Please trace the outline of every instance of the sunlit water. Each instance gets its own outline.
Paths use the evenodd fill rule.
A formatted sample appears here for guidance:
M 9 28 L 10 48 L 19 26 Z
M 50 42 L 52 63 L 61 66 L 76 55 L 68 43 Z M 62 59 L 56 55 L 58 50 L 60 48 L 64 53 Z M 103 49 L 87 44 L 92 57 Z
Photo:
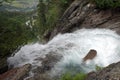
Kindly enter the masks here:
M 63 57 L 54 67 L 51 71 L 51 72 L 53 75 L 64 71 L 69 71 L 73 69 L 74 68 L 73 72 L 74 71 L 76 71 L 89 72 L 95 70 L 95 65 L 103 67 L 107 66 L 112 63 L 120 61 L 120 36 L 115 33 L 114 31 L 103 29 L 82 29 L 72 33 L 62 34 L 57 35 L 57 36 L 46 44 L 43 44 L 45 45 L 39 43 L 29 44 L 24 46 L 13 56 L 8 58 L 8 62 L 10 66 L 11 65 L 15 67 L 18 67 L 28 63 L 32 64 L 33 68 L 36 68 L 37 66 L 41 66 L 41 61 L 36 59 L 40 57 L 45 59 L 45 55 L 50 53 L 51 52 L 55 52 L 59 54 L 57 55 L 62 54 L 63 56 Z M 89 60 L 84 63 L 82 61 L 85 56 L 89 51 L 90 49 L 94 49 L 97 51 L 97 55 L 93 60 Z

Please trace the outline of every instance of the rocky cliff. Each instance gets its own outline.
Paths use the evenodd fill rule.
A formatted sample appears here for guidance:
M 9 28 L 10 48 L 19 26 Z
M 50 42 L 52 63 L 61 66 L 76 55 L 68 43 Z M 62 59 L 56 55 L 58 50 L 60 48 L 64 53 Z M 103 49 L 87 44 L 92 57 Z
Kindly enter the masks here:
M 51 39 L 56 35 L 59 33 L 67 33 L 75 31 L 76 29 L 87 28 L 105 28 L 110 29 L 116 31 L 119 35 L 120 33 L 120 8 L 112 9 L 107 9 L 103 10 L 97 9 L 96 5 L 89 2 L 89 0 L 75 0 L 70 6 L 64 13 L 63 15 L 57 24 L 55 30 L 54 28 L 52 32 L 51 30 L 51 33 L 46 34 L 45 37 Z M 51 36 L 46 36 L 49 35 Z

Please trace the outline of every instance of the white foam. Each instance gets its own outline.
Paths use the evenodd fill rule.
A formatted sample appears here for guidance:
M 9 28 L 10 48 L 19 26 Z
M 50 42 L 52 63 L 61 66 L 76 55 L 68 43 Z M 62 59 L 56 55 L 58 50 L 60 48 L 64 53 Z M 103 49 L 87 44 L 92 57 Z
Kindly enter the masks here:
M 35 59 L 39 56 L 43 57 L 42 56 L 42 52 L 40 55 L 39 52 L 39 51 L 43 49 L 44 47 L 45 46 L 38 43 L 34 43 L 36 44 L 31 44 L 23 46 L 16 54 L 15 52 L 15 55 L 8 58 L 8 62 L 10 66 L 11 65 L 15 67 L 18 67 L 23 65 L 26 64 L 31 63 L 29 64 L 34 64 L 35 62 L 35 60 L 33 59 Z M 40 65 L 39 62 L 38 65 Z M 36 65 L 36 64 L 35 63 L 35 65 Z
M 8 58 L 8 61 L 10 65 L 19 66 L 23 65 L 27 63 L 29 63 L 33 65 L 34 66 L 38 66 L 42 65 L 40 64 L 41 62 L 40 61 L 36 61 L 36 58 L 43 57 L 45 57 L 46 54 L 49 54 L 49 52 L 53 51 L 63 55 L 64 56 L 55 66 L 52 71 L 52 73 L 54 73 L 65 70 L 67 67 L 71 65 L 72 67 L 79 68 L 75 70 L 79 70 L 79 69 L 85 72 L 89 72 L 90 71 L 95 70 L 95 65 L 101 66 L 104 67 L 112 63 L 120 61 L 120 36 L 115 33 L 114 31 L 103 29 L 82 29 L 77 31 L 76 31 L 72 33 L 60 34 L 55 37 L 50 41 L 46 44 L 44 45 L 37 43 L 23 46 L 15 55 L 15 56 Z M 97 56 L 92 60 L 85 62 L 87 63 L 82 63 L 82 60 L 89 51 L 91 49 L 95 49 L 97 52 Z

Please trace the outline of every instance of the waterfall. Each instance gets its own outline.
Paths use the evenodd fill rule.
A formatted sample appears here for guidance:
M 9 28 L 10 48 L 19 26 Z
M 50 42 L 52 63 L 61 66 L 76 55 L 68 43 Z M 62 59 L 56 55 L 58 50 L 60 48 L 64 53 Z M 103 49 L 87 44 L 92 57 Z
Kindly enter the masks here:
M 120 36 L 113 31 L 106 29 L 82 29 L 74 32 L 73 33 L 59 34 L 52 39 L 52 40 L 45 44 L 36 43 L 23 46 L 15 55 L 8 58 L 8 62 L 10 66 L 17 67 L 21 66 L 28 63 L 32 64 L 32 67 L 35 68 L 39 66 L 42 66 L 41 61 L 41 59 L 45 58 L 46 55 L 50 53 L 54 52 L 58 55 L 62 55 L 63 56 L 54 66 L 51 71 L 52 74 L 55 74 L 60 72 L 72 70 L 73 67 L 74 69 L 74 71 L 78 71 L 89 72 L 95 70 L 95 66 L 97 65 L 103 67 L 107 66 L 112 63 L 114 63 L 120 61 Z M 95 58 L 91 60 L 87 60 L 84 64 L 82 61 L 82 60 L 85 56 L 91 49 L 93 49 L 97 51 L 97 54 Z

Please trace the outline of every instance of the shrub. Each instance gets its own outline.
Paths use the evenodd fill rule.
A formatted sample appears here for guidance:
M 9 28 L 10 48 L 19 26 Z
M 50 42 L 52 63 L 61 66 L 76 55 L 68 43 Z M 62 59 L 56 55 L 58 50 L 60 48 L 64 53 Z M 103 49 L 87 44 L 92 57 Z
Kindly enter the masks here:
M 96 68 L 95 66 L 96 71 L 102 70 L 103 67 L 101 67 L 97 65 L 96 64 Z
M 85 80 L 85 79 L 87 75 L 83 73 L 78 73 L 74 75 L 70 74 L 71 73 L 67 73 L 65 74 L 64 74 L 60 80 Z
M 111 8 L 115 8 L 120 7 L 120 0 L 92 0 L 97 6 L 98 8 L 102 9 Z
M 35 27 L 37 27 L 37 31 L 39 36 L 42 38 L 44 33 L 47 31 L 51 31 L 56 25 L 56 24 L 59 20 L 60 16 L 62 16 L 63 13 L 68 6 L 72 1 L 73 0 L 39 0 L 38 8 L 37 13 L 38 11 L 38 19 L 37 19 Z
M 35 36 L 31 30 L 31 28 L 30 28 L 25 25 L 25 21 L 27 20 L 27 15 L 21 14 L 22 13 L 8 12 L 0 12 L 0 58 L 3 57 L 8 56 L 21 46 L 27 43 L 28 42 L 34 40 L 32 39 L 36 37 Z

